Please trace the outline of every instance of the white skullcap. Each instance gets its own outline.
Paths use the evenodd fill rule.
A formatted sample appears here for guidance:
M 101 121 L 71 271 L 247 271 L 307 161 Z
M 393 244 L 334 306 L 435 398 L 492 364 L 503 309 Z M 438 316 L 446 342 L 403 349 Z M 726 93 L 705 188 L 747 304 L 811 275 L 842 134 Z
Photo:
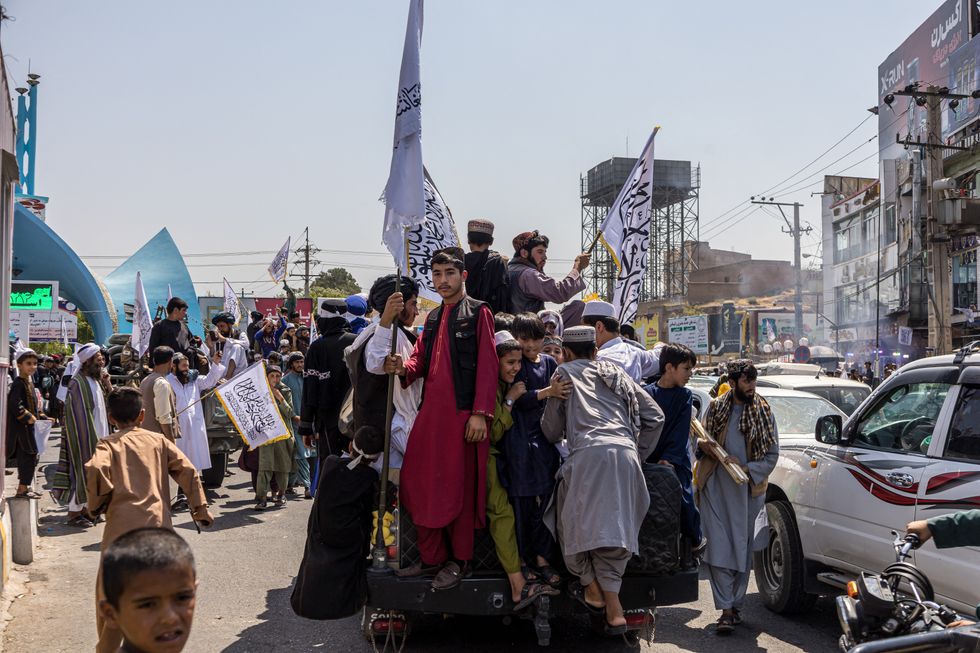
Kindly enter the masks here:
M 509 331 L 503 330 L 495 333 L 495 346 L 510 341 L 516 341 L 516 339 Z
M 94 343 L 88 343 L 80 348 L 76 353 L 76 357 L 80 363 L 84 363 L 100 352 L 100 347 Z
M 565 330 L 563 338 L 564 343 L 595 343 L 595 331 L 594 327 L 588 326 L 576 326 Z
M 604 318 L 608 317 L 615 318 L 615 310 L 612 304 L 604 301 L 596 301 L 586 302 L 583 314 L 583 319 L 589 317 Z

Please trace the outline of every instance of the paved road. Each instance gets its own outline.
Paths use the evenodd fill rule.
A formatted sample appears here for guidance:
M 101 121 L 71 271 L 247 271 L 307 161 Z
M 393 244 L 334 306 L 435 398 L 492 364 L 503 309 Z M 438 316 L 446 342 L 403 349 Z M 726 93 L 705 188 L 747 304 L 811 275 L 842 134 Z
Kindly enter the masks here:
M 198 536 L 185 513 L 177 517 L 177 530 L 191 543 L 196 557 L 200 583 L 197 613 L 187 652 L 324 651 L 370 652 L 373 648 L 360 636 L 357 618 L 334 622 L 314 622 L 295 617 L 289 606 L 290 589 L 302 555 L 307 518 L 312 501 L 293 501 L 285 509 L 253 512 L 247 475 L 237 470 L 222 489 L 211 495 L 217 520 L 214 528 Z M 30 578 L 27 593 L 13 603 L 3 642 L 6 651 L 90 651 L 94 645 L 94 587 L 102 525 L 85 532 L 63 526 L 64 512 L 46 498 L 41 501 L 41 544 L 36 562 L 26 569 Z M 661 610 L 655 643 L 644 651 L 708 651 L 723 646 L 726 653 L 769 651 L 834 652 L 838 633 L 831 600 L 822 599 L 813 613 L 792 621 L 768 612 L 760 604 L 753 585 L 745 611 L 745 624 L 731 637 L 721 641 L 713 632 L 714 613 L 707 581 L 701 581 L 699 602 Z M 505 625 L 499 620 L 429 618 L 412 635 L 405 651 L 539 651 L 530 623 L 522 622 Z M 569 620 L 555 624 L 551 650 L 599 652 L 625 650 L 622 642 L 600 640 L 581 622 Z

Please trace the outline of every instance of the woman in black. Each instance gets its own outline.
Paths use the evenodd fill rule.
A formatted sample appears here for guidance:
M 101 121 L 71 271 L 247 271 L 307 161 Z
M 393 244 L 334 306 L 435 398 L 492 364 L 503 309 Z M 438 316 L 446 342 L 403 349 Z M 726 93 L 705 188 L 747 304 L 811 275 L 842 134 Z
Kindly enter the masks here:
M 8 394 L 7 457 L 8 465 L 15 462 L 18 472 L 18 485 L 16 497 L 38 499 L 41 495 L 31 489 L 38 460 L 38 451 L 34 433 L 34 424 L 39 419 L 47 419 L 37 401 L 37 396 L 32 379 L 38 365 L 38 355 L 29 348 L 16 354 L 18 377 L 11 383 Z

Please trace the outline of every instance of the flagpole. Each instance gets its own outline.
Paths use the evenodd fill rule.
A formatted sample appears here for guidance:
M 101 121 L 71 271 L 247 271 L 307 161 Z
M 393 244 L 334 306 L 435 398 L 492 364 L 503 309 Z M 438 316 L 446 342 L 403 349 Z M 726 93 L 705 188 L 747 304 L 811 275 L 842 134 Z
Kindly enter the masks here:
M 387 565 L 387 549 L 384 536 L 384 516 L 387 511 L 388 498 L 387 494 L 390 459 L 392 425 L 394 414 L 394 392 L 397 375 L 393 372 L 389 374 L 387 392 L 385 430 L 379 500 L 377 515 L 377 531 L 374 546 L 372 552 L 372 571 L 381 573 L 390 571 Z M 394 357 L 397 353 L 397 337 L 399 332 L 398 315 L 391 324 L 391 342 L 390 355 Z M 395 273 L 396 277 L 395 292 L 401 292 L 401 267 L 397 264 Z M 407 227 L 404 232 L 407 239 Z

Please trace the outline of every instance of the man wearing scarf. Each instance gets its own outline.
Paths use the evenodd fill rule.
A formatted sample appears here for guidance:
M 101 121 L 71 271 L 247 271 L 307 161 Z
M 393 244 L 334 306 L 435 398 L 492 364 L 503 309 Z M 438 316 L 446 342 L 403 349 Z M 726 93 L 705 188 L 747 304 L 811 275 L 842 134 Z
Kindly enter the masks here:
M 727 369 L 733 390 L 712 401 L 705 419 L 705 429 L 728 453 L 731 460 L 742 467 L 751 480 L 745 485 L 737 485 L 724 470 L 718 470 L 719 461 L 699 450 L 695 475 L 698 491 L 703 533 L 709 542 L 703 561 L 707 566 L 716 609 L 723 610 L 715 631 L 721 635 L 730 634 L 734 626 L 741 623 L 741 610 L 748 584 L 753 552 L 765 546 L 768 534 L 768 525 L 764 511 L 768 478 L 777 463 L 779 450 L 776 423 L 770 407 L 764 398 L 755 394 L 757 371 L 751 360 L 743 359 L 730 362 Z
M 61 446 L 58 465 L 52 486 L 52 494 L 59 503 L 68 506 L 68 524 L 84 528 L 92 526 L 92 521 L 82 515 L 88 499 L 84 466 L 91 457 L 99 440 L 109 435 L 109 425 L 105 405 L 105 394 L 108 390 L 108 379 L 103 379 L 104 361 L 100 348 L 95 343 L 88 343 L 79 349 L 75 356 L 79 367 L 68 383 L 65 402 L 65 423 L 62 431 Z
M 494 223 L 485 219 L 469 220 L 467 239 L 470 251 L 465 254 L 466 286 L 467 295 L 487 303 L 493 313 L 510 312 L 510 284 L 507 267 L 508 260 L 490 248 L 493 243 Z
M 547 251 L 550 242 L 548 237 L 536 231 L 524 232 L 513 238 L 514 258 L 507 264 L 511 290 L 511 311 L 515 314 L 526 312 L 538 313 L 545 308 L 545 302 L 563 304 L 585 289 L 585 282 L 581 274 L 590 263 L 590 254 L 582 253 L 576 257 L 571 271 L 560 281 L 548 276 L 543 272 L 547 259 Z M 574 326 L 580 324 L 583 305 L 581 301 L 571 302 L 561 313 L 565 326 Z
M 348 309 L 344 299 L 324 299 L 319 307 L 316 325 L 321 337 L 310 345 L 305 361 L 301 420 L 299 426 L 299 432 L 308 446 L 312 446 L 312 437 L 316 434 L 318 456 L 321 461 L 329 455 L 340 455 L 347 450 L 350 440 L 341 434 L 338 423 L 338 418 L 351 383 L 344 357 L 344 350 L 356 340 L 344 315 Z

